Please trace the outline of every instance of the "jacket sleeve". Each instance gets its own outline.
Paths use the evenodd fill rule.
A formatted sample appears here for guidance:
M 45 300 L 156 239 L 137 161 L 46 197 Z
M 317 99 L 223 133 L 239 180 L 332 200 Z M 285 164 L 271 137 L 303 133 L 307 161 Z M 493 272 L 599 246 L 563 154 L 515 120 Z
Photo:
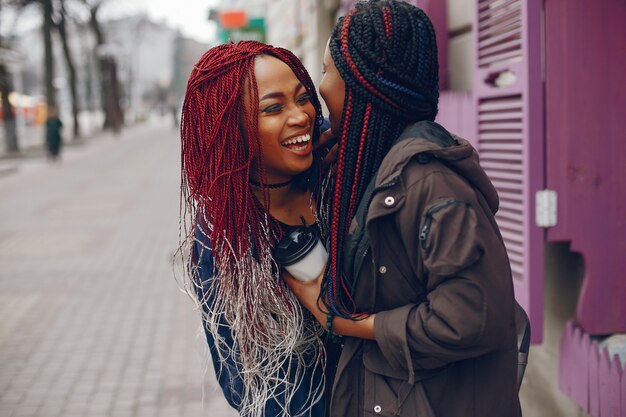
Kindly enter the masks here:
M 396 214 L 397 227 L 415 276 L 424 279 L 426 296 L 424 301 L 377 313 L 374 324 L 375 338 L 382 352 L 389 362 L 406 365 L 411 375 L 414 369 L 431 369 L 514 345 L 513 290 L 509 263 L 505 248 L 489 218 L 491 214 L 481 202 L 479 192 L 474 190 L 466 181 L 450 170 L 442 169 L 431 173 L 408 187 L 405 204 Z
M 204 233 L 198 228 L 192 254 L 192 261 L 196 266 L 193 277 L 196 281 L 195 289 L 203 310 L 203 325 L 216 377 L 219 384 L 228 403 L 239 412 L 241 405 L 241 401 L 243 390 L 243 384 L 236 358 L 228 356 L 228 352 L 220 350 L 220 346 L 230 346 L 234 344 L 230 328 L 224 319 L 220 317 L 218 334 L 220 339 L 217 343 L 212 334 L 208 329 L 205 315 L 208 309 L 208 305 L 213 302 L 212 296 L 213 292 L 209 290 L 211 286 L 216 284 L 213 280 L 213 259 L 210 244 Z

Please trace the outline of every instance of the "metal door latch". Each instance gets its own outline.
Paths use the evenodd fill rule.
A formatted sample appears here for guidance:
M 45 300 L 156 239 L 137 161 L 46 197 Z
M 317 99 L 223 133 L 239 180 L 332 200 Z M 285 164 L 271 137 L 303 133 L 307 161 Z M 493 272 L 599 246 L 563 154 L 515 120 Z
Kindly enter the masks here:
M 535 222 L 538 227 L 547 228 L 557 226 L 557 191 L 545 189 L 547 190 L 541 190 L 536 192 L 535 200 L 536 204 L 535 207 L 536 211 Z

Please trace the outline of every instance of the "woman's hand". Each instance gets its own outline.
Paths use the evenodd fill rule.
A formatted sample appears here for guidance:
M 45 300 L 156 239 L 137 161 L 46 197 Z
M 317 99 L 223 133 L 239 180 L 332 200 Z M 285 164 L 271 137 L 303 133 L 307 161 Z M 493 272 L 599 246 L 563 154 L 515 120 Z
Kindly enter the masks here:
M 327 312 L 320 299 L 321 283 L 324 275 L 324 271 L 314 280 L 306 282 L 299 281 L 283 269 L 282 277 L 303 306 L 312 313 L 315 318 L 320 322 L 322 328 L 326 329 L 327 323 Z M 355 321 L 339 317 L 335 317 L 333 321 L 333 332 L 338 335 L 357 337 L 357 338 L 375 340 L 374 325 L 375 314 L 370 314 L 359 320 Z
M 287 271 L 283 270 L 282 275 L 283 279 L 303 306 L 312 313 L 317 320 L 325 327 L 326 318 L 326 314 L 320 307 L 320 303 L 319 298 L 324 271 L 319 276 L 313 280 L 304 282 L 296 279 Z
M 325 173 L 329 168 L 334 174 L 336 166 L 335 161 L 336 163 L 338 149 L 338 145 L 336 136 L 328 129 L 320 134 L 319 141 L 315 144 L 314 148 L 317 149 L 323 148 L 326 150 L 326 154 L 323 157 L 322 168 Z

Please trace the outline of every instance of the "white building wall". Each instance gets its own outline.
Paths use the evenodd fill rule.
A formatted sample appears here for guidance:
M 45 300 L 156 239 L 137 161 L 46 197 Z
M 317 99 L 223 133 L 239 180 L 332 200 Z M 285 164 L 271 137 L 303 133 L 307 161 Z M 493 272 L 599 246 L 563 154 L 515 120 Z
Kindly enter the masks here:
M 447 0 L 447 11 L 448 31 L 458 31 L 472 26 L 473 19 L 474 1 L 472 0 Z
M 266 21 L 267 43 L 289 49 L 300 58 L 316 86 L 319 85 L 322 76 L 321 72 L 323 56 L 326 44 L 336 20 L 337 11 L 339 7 L 339 0 L 275 0 L 267 3 Z
M 472 29 L 474 10 L 474 0 L 447 0 L 447 28 L 449 33 L 448 48 L 448 86 L 450 90 L 471 90 L 473 81 L 473 36 Z
M 139 16 L 112 22 L 107 25 L 107 43 L 112 45 L 118 60 L 121 80 L 128 82 L 129 75 L 133 77 L 131 81 L 140 83 L 140 92 L 150 88 L 156 84 L 163 86 L 167 86 L 172 78 L 173 70 L 174 42 L 176 38 L 176 31 L 164 25 L 152 22 L 143 17 Z

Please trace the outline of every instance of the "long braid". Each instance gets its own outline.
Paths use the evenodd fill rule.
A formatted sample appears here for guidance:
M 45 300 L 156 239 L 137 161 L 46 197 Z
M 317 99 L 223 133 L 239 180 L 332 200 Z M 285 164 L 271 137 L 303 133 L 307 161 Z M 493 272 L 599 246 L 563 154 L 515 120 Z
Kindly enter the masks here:
M 366 189 L 395 140 L 408 124 L 422 120 L 434 120 L 437 112 L 438 94 L 438 67 L 435 34 L 432 24 L 423 11 L 404 2 L 391 0 L 358 2 L 353 10 L 339 20 L 330 38 L 329 47 L 335 64 L 346 85 L 346 95 L 342 119 L 333 198 L 330 213 L 330 234 L 329 267 L 323 283 L 323 290 L 328 297 L 323 297 L 331 313 L 351 318 L 360 317 L 352 300 L 353 276 L 349 279 L 344 270 L 344 250 L 349 226 Z
M 264 204 L 252 193 L 249 182 L 250 174 L 254 161 L 261 183 L 267 183 L 264 159 L 254 157 L 261 154 L 261 143 L 258 132 L 258 92 L 254 70 L 255 58 L 260 55 L 271 55 L 285 62 L 304 86 L 316 111 L 313 141 L 317 140 L 322 119 L 321 109 L 313 83 L 300 61 L 290 51 L 251 41 L 216 46 L 206 52 L 195 65 L 189 78 L 181 118 L 181 246 L 179 251 L 186 265 L 187 290 L 195 301 L 197 292 L 204 295 L 199 301 L 207 330 L 215 341 L 220 363 L 234 361 L 239 369 L 243 384 L 240 414 L 244 416 L 261 416 L 266 403 L 272 399 L 285 406 L 283 415 L 289 415 L 290 400 L 298 388 L 305 368 L 309 366 L 323 366 L 324 354 L 319 336 L 320 326 L 304 313 L 297 300 L 280 279 L 271 251 L 282 232 L 278 223 L 269 213 L 269 190 L 262 187 Z M 196 272 L 197 266 L 191 256 L 193 244 L 213 252 L 213 277 L 209 283 L 199 282 Z M 296 181 L 301 187 L 312 187 L 318 171 L 314 165 L 310 170 L 297 176 Z M 323 387 L 311 387 L 309 406 L 315 403 L 323 391 Z M 227 344 L 221 331 L 225 321 L 229 327 L 234 344 Z M 198 240 L 198 229 L 202 237 Z

